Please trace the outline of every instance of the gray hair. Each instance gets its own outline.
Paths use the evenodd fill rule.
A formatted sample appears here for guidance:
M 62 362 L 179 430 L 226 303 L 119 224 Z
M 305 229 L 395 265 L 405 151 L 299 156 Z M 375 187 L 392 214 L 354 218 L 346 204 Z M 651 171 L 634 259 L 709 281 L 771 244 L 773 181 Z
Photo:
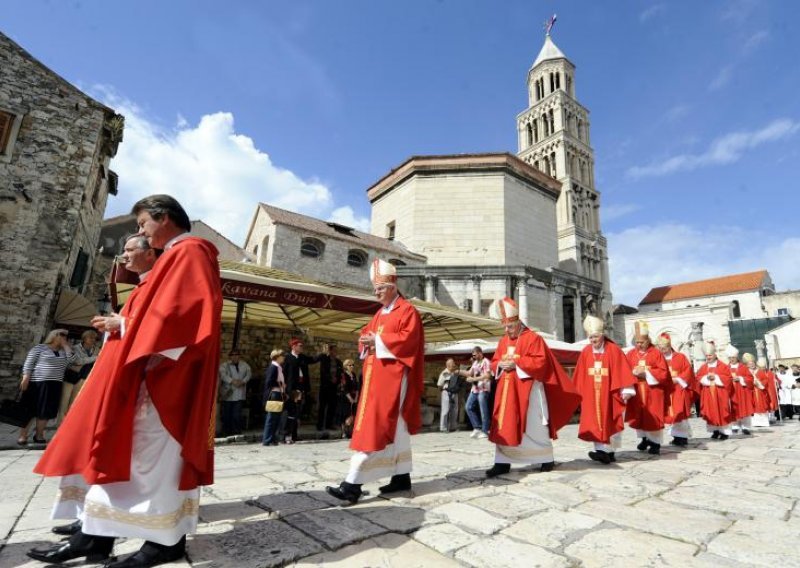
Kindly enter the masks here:
M 124 242 L 126 243 L 131 240 L 137 241 L 137 247 L 145 251 L 151 248 L 146 236 L 138 234 L 131 234 L 125 238 Z

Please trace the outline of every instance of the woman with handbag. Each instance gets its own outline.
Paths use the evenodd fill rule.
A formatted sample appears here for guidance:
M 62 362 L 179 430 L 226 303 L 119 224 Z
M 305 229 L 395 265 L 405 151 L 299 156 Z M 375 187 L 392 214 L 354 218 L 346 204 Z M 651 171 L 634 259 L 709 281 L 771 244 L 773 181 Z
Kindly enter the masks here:
M 97 344 L 97 332 L 93 329 L 84 331 L 81 336 L 81 342 L 74 347 L 76 358 L 73 364 L 67 369 L 62 386 L 61 399 L 57 421 L 59 425 L 80 391 L 99 354 L 100 348 Z
M 355 412 L 355 407 L 357 400 L 357 379 L 354 370 L 355 365 L 353 359 L 346 359 L 343 364 L 343 371 L 339 379 L 337 387 L 337 410 L 335 419 L 335 423 L 341 427 L 342 431 L 342 438 L 349 438 L 352 432 L 352 418 Z
M 285 398 L 285 383 L 282 368 L 281 366 L 285 359 L 284 351 L 280 349 L 275 349 L 270 353 L 271 363 L 266 372 L 263 401 L 265 405 L 266 415 L 262 444 L 266 446 L 279 444 L 276 435 L 282 412 Z
M 34 346 L 29 352 L 23 367 L 23 375 L 20 385 L 22 396 L 21 402 L 28 408 L 35 421 L 34 443 L 45 444 L 44 431 L 48 421 L 57 417 L 61 396 L 62 384 L 67 367 L 72 364 L 76 356 L 69 343 L 67 330 L 56 329 L 49 332 L 44 343 Z M 30 422 L 21 428 L 17 443 L 22 446 L 27 445 Z

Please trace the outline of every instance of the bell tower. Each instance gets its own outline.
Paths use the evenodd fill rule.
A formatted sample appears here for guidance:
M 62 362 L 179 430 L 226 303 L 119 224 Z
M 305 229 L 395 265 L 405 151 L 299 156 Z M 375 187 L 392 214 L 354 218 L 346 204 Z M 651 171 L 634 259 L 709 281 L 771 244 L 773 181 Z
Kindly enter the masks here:
M 606 238 L 601 233 L 599 212 L 600 195 L 595 186 L 594 173 L 594 155 L 590 143 L 589 111 L 576 100 L 575 66 L 554 43 L 548 30 L 543 45 L 527 76 L 528 98 L 529 107 L 517 116 L 518 157 L 563 184 L 557 207 L 559 269 L 602 283 L 603 293 L 596 310 L 601 318 L 611 310 L 611 299 Z

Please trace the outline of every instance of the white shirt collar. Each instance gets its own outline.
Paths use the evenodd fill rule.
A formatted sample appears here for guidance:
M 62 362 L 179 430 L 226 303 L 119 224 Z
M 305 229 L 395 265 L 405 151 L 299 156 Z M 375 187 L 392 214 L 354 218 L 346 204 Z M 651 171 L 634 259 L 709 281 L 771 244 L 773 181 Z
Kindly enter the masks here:
M 148 271 L 143 272 L 138 275 L 139 280 L 139 284 L 140 283 L 144 282 L 147 277 L 151 271 L 152 270 L 148 270 Z
M 178 235 L 167 242 L 164 247 L 164 251 L 166 251 L 173 247 L 176 243 L 181 241 L 189 237 L 190 235 L 187 231 Z
M 390 313 L 393 309 L 398 298 L 400 297 L 398 293 L 393 299 L 390 304 L 385 307 L 382 308 L 382 313 L 386 314 Z

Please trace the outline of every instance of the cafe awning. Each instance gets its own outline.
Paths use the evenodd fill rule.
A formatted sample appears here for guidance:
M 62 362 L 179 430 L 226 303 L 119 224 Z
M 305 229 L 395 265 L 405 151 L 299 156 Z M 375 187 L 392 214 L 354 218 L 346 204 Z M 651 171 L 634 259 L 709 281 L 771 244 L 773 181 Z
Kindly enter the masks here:
M 294 330 L 301 334 L 349 340 L 355 339 L 359 331 L 371 318 L 380 306 L 372 295 L 362 290 L 312 280 L 289 272 L 247 263 L 220 261 L 221 284 L 224 299 L 222 317 L 224 322 L 238 322 L 242 325 L 257 325 Z M 439 342 L 500 336 L 504 332 L 499 321 L 461 310 L 413 299 L 412 302 L 418 310 L 423 320 L 426 342 Z M 118 285 L 121 300 L 127 295 L 121 288 L 131 286 Z

